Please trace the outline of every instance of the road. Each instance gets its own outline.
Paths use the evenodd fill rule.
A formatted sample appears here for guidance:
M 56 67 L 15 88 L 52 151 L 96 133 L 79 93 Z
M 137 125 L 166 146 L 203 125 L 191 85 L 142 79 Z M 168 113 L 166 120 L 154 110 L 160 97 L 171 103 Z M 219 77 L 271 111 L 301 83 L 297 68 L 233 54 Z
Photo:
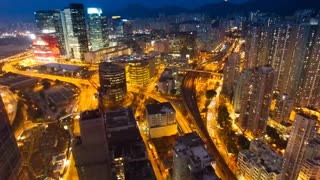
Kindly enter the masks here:
M 196 128 L 198 135 L 203 139 L 207 146 L 209 153 L 215 158 L 216 164 L 216 171 L 219 177 L 225 180 L 231 180 L 236 178 L 232 171 L 227 164 L 212 141 L 207 129 L 206 125 L 203 121 L 199 110 L 197 102 L 198 102 L 196 94 L 196 84 L 198 78 L 207 79 L 211 78 L 209 73 L 202 73 L 201 71 L 206 71 L 208 70 L 212 72 L 216 72 L 223 69 L 224 62 L 227 58 L 233 51 L 237 43 L 236 39 L 235 42 L 231 44 L 227 51 L 219 53 L 214 57 L 215 61 L 219 60 L 217 66 L 216 64 L 214 69 L 211 68 L 207 69 L 208 66 L 211 62 L 204 61 L 196 67 L 196 70 L 201 70 L 199 71 L 188 71 L 183 80 L 182 85 L 182 89 L 181 87 L 182 93 L 183 101 L 186 108 L 190 117 L 194 117 L 192 119 L 193 123 Z M 220 80 L 222 79 L 217 79 Z
M 207 148 L 210 154 L 215 158 L 217 174 L 223 179 L 228 180 L 236 179 L 236 178 L 233 174 L 233 173 L 228 166 L 213 143 L 205 125 L 204 124 L 200 114 L 200 112 L 197 105 L 197 101 L 195 89 L 196 84 L 195 83 L 197 78 L 201 76 L 201 77 L 205 78 L 207 77 L 204 77 L 209 75 L 204 75 L 198 72 L 188 72 L 185 77 L 182 84 L 182 91 L 184 103 L 188 112 L 188 114 L 192 117 L 193 117 L 194 124 L 198 130 L 198 132 L 200 136 L 205 142 L 207 146 Z

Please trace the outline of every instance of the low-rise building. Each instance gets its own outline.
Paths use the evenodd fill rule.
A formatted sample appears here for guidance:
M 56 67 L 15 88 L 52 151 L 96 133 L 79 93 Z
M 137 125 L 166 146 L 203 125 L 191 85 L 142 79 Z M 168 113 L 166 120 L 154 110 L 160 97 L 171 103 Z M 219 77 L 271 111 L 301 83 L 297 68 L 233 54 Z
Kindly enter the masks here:
M 195 133 L 191 133 L 183 135 L 177 138 L 176 144 L 174 148 L 173 163 L 173 179 L 178 180 L 183 180 L 187 179 L 192 180 L 203 180 L 208 179 L 213 180 L 217 180 L 219 179 L 216 175 L 213 167 L 215 163 L 213 158 L 208 152 L 205 146 L 205 144 L 199 136 Z
M 240 174 L 246 178 L 252 179 L 269 180 L 276 180 L 281 178 L 282 167 L 283 157 L 272 149 L 266 144 L 260 140 L 251 141 L 249 150 L 243 150 L 239 152 L 238 157 L 238 165 Z
M 147 133 L 151 138 L 157 138 L 165 136 L 171 136 L 177 134 L 176 113 L 174 109 L 170 103 L 169 102 L 165 102 L 163 103 L 158 103 L 150 104 L 146 105 L 146 114 L 147 124 L 148 128 Z

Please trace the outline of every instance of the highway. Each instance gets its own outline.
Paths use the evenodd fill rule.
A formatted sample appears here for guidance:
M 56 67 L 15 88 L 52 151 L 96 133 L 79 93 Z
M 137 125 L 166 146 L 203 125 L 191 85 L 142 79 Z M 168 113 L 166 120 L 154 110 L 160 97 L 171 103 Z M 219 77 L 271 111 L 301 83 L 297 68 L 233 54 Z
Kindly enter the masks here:
M 218 53 L 213 60 L 218 61 L 218 65 L 214 68 L 208 66 L 212 62 L 205 61 L 198 65 L 194 71 L 188 71 L 185 76 L 182 83 L 182 95 L 184 104 L 188 112 L 188 114 L 192 119 L 193 123 L 196 128 L 198 135 L 203 139 L 207 146 L 209 153 L 215 158 L 216 164 L 216 171 L 219 177 L 225 180 L 232 180 L 236 178 L 232 171 L 227 164 L 212 141 L 206 126 L 203 121 L 199 110 L 197 102 L 198 102 L 196 94 L 196 83 L 198 78 L 209 79 L 210 77 L 210 73 L 204 73 L 201 71 L 206 71 L 208 70 L 212 72 L 216 72 L 223 69 L 224 62 L 227 58 L 233 51 L 237 43 L 236 39 L 235 42 L 231 44 L 227 51 Z M 217 80 L 221 81 L 222 77 Z
M 205 142 L 207 146 L 207 148 L 210 154 L 215 158 L 217 174 L 224 180 L 229 180 L 236 179 L 236 178 L 233 173 L 228 166 L 221 155 L 219 153 L 217 149 L 213 143 L 205 125 L 204 124 L 200 114 L 200 112 L 197 105 L 197 101 L 195 89 L 196 84 L 195 83 L 196 79 L 200 76 L 204 77 L 207 75 L 204 75 L 198 72 L 188 72 L 184 78 L 182 85 L 182 92 L 183 96 L 184 104 L 190 116 L 193 117 L 194 124 L 198 130 L 198 132 L 200 136 Z

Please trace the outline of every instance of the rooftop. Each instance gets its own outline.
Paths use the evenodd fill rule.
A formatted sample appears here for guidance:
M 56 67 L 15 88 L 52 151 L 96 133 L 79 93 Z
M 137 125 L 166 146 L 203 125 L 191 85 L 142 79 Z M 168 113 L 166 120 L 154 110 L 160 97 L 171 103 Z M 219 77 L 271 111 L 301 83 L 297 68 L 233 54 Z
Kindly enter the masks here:
M 120 109 L 113 111 L 106 112 L 106 120 L 107 128 L 111 129 L 114 128 L 126 126 L 136 126 L 136 121 L 134 117 L 133 110 L 132 108 L 123 109 L 125 108 L 121 109 Z
M 167 102 L 163 102 L 165 103 L 158 103 L 150 104 L 146 105 L 146 110 L 148 113 L 149 114 L 163 114 L 173 112 L 175 112 L 174 108 L 172 107 L 171 103 Z
M 91 110 L 85 111 L 80 114 L 80 121 L 84 121 L 94 119 L 103 117 L 102 116 L 102 115 L 98 109 L 94 110 Z

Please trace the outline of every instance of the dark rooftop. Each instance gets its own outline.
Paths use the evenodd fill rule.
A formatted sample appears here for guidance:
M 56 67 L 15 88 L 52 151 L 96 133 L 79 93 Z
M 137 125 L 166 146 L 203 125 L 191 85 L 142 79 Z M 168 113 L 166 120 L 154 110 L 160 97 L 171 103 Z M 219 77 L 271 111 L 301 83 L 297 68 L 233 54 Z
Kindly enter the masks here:
M 201 136 L 198 136 L 194 131 L 193 133 L 189 133 L 184 135 L 184 136 L 177 137 L 177 144 L 179 143 L 183 144 L 188 147 L 192 147 L 205 145 L 204 144 L 204 143 L 200 137 Z
M 96 110 L 91 110 L 85 111 L 80 114 L 80 121 L 91 120 L 89 119 L 94 119 L 102 117 L 100 112 L 97 108 Z
M 168 112 L 175 112 L 174 108 L 172 106 L 169 102 L 165 102 L 163 103 L 158 103 L 150 104 L 146 105 L 146 110 L 148 113 L 149 114 L 164 114 Z

